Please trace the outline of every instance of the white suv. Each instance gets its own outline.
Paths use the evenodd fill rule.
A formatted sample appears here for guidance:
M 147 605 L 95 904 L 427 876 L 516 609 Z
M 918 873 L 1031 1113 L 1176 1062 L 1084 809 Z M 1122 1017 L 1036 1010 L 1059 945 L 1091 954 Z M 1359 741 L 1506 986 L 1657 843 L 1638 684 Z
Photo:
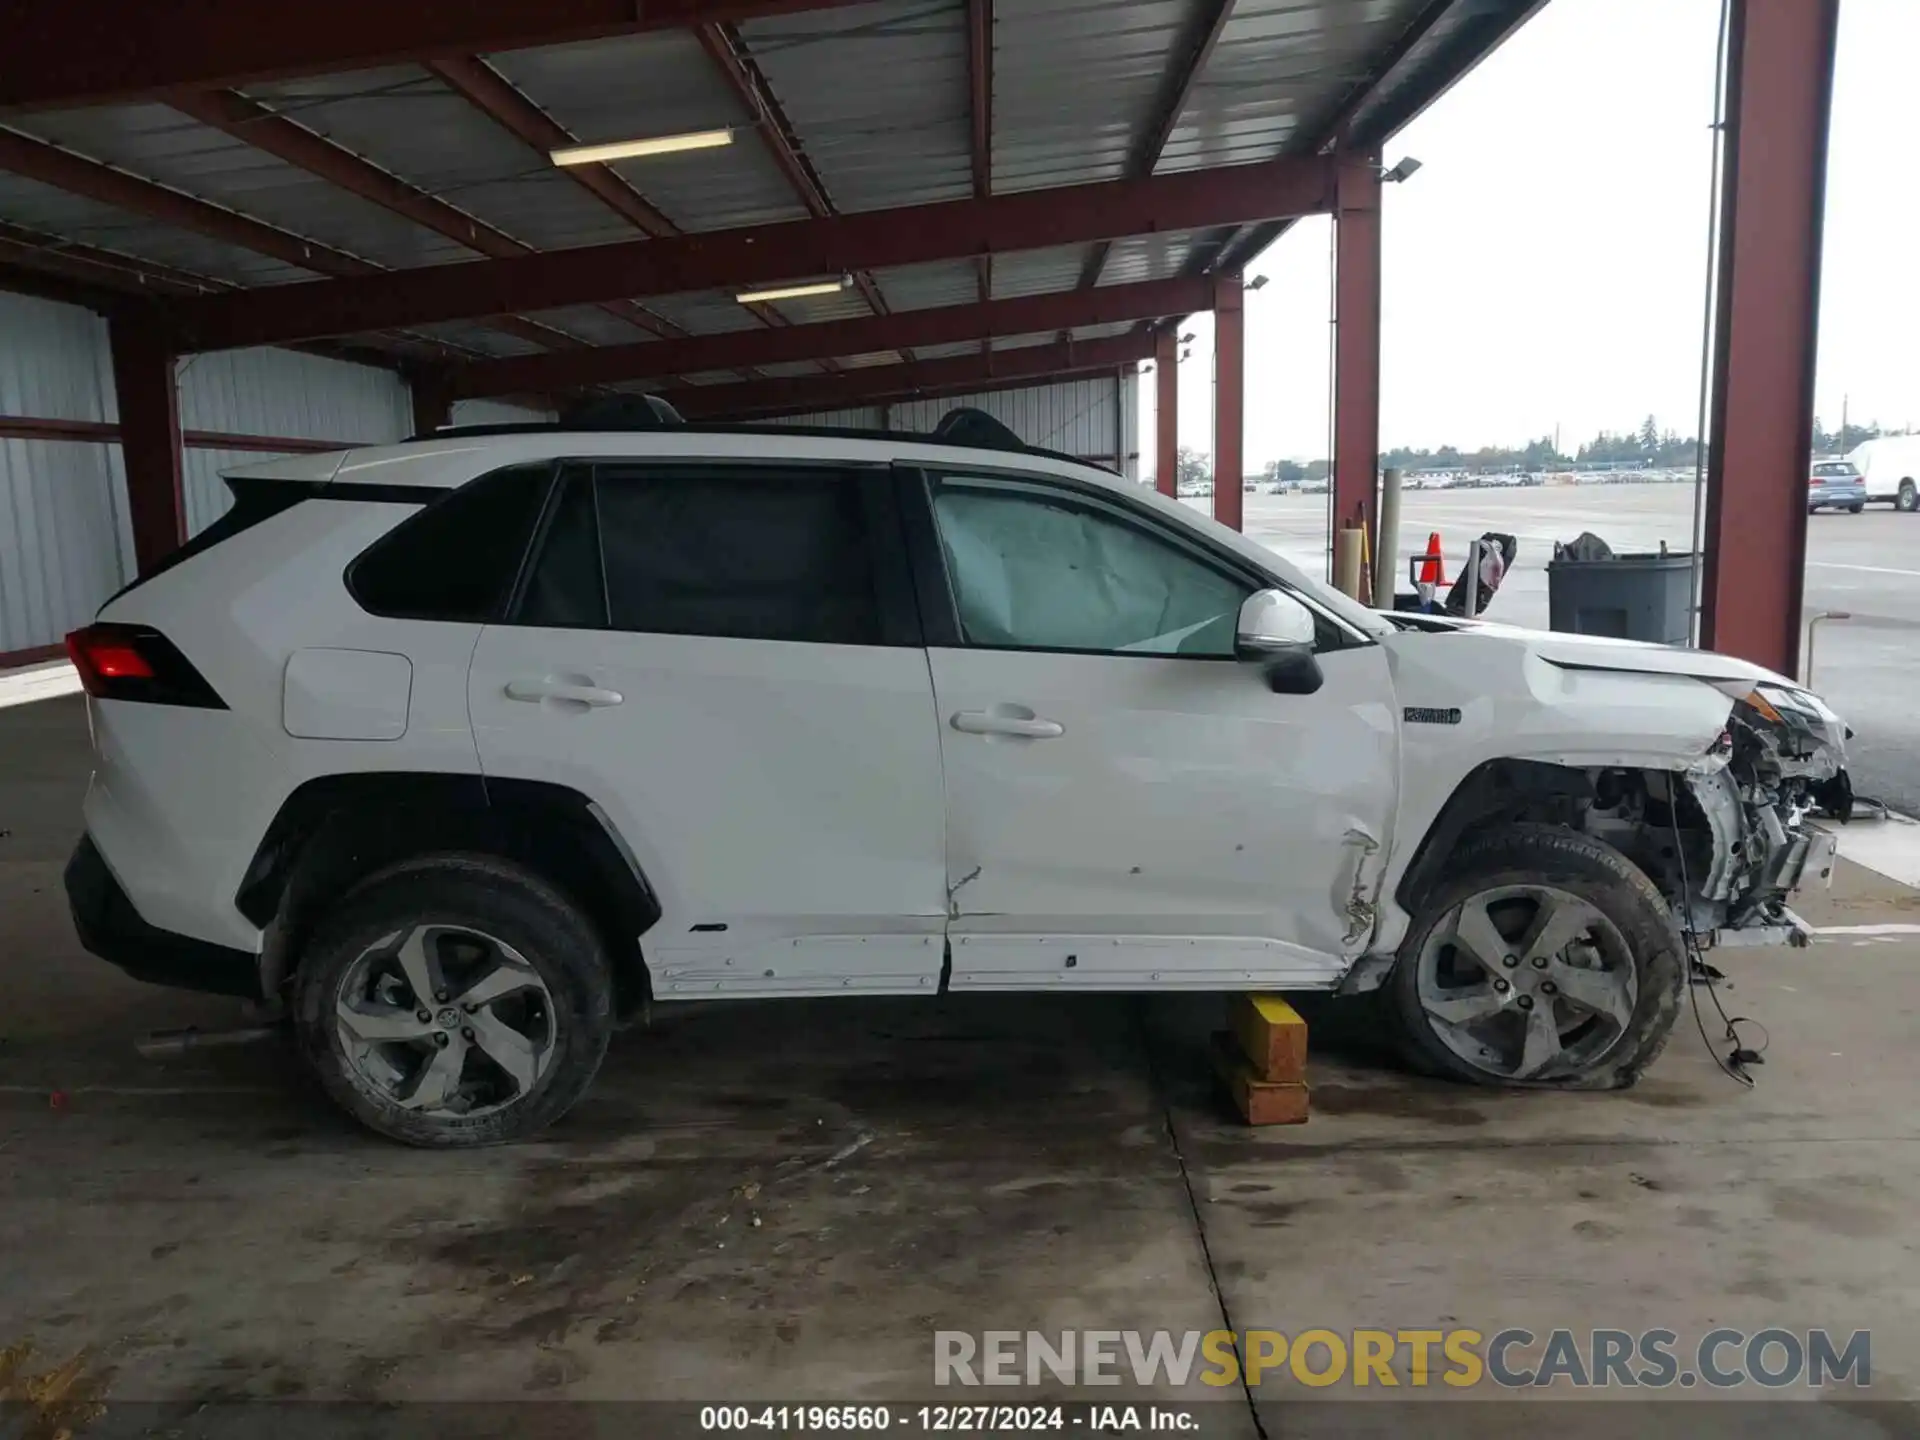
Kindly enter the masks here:
M 653 1003 L 703 998 L 1042 990 L 1379 990 L 1416 1064 L 1466 1081 L 1601 1088 L 1630 1083 L 1662 1047 L 1685 989 L 1684 936 L 1792 939 L 1784 894 L 1831 851 L 1807 811 L 1846 803 L 1842 726 L 1822 704 L 1777 675 L 1713 654 L 1373 613 L 1304 576 L 1259 545 L 1100 469 L 1026 447 L 983 416 L 961 411 L 932 436 L 752 428 L 498 429 L 274 463 L 231 477 L 234 508 L 161 571 L 112 599 L 70 645 L 86 687 L 97 764 L 67 885 L 83 942 L 137 976 L 281 1006 L 338 1103 L 383 1134 L 433 1146 L 504 1140 L 551 1122 L 590 1085 L 617 1017 Z

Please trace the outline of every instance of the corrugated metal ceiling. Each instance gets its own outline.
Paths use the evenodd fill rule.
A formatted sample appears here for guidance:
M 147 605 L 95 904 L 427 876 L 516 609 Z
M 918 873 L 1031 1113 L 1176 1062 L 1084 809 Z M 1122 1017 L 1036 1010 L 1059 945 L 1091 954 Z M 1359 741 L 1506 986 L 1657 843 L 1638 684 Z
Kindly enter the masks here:
M 736 36 L 836 210 L 852 212 L 964 197 L 973 190 L 967 0 L 873 0 L 741 23 Z M 1535 0 L 1460 0 L 1386 76 L 1370 75 L 1428 0 L 1236 0 L 1207 62 L 1189 87 L 1156 168 L 1174 170 L 1258 160 L 1298 145 L 1365 81 L 1376 81 L 1379 96 L 1358 112 L 1361 129 L 1398 123 L 1509 28 Z M 1155 121 L 1222 0 L 993 0 L 992 189 L 1001 193 L 1117 178 L 1150 160 Z M 654 30 L 628 37 L 483 57 L 570 134 L 589 142 L 735 125 L 738 139 L 730 148 L 620 163 L 616 170 L 675 225 L 690 232 L 802 218 L 809 210 L 773 152 L 775 142 L 693 30 Z M 635 224 L 420 65 L 397 66 L 244 87 L 248 96 L 527 246 L 546 251 L 636 238 Z M 7 126 L 382 266 L 408 268 L 472 260 L 474 251 L 162 104 L 140 104 L 10 117 Z M 229 282 L 257 287 L 311 278 L 310 271 L 145 217 L 0 172 L 0 220 Z M 879 272 L 873 279 L 894 311 L 973 302 L 977 267 L 962 260 Z M 1114 241 L 1099 276 L 1108 285 L 1191 271 L 1203 256 L 1198 234 L 1161 234 Z M 993 296 L 1004 298 L 1073 289 L 1092 252 L 1079 246 L 993 257 Z M 647 308 L 693 335 L 755 328 L 764 323 L 721 292 L 650 298 Z M 633 344 L 645 333 L 602 308 L 576 307 L 536 317 L 592 344 Z M 528 354 L 534 345 L 476 320 L 420 332 L 486 355 Z M 777 306 L 790 324 L 868 314 L 856 290 Z M 969 352 L 966 345 L 921 350 L 927 356 Z

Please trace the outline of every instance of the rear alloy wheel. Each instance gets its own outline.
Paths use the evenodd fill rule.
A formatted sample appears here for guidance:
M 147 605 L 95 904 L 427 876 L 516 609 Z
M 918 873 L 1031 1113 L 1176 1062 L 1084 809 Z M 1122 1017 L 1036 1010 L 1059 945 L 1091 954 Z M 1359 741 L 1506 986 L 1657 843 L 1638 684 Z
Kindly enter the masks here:
M 293 1010 L 304 1053 L 329 1095 L 360 1122 L 396 1140 L 432 1147 L 473 1146 L 520 1138 L 557 1119 L 583 1095 L 604 1057 L 612 1026 L 612 976 L 598 932 L 573 904 L 536 875 L 490 856 L 440 854 L 407 862 L 361 884 L 326 918 L 302 956 L 294 978 Z
M 1920 490 L 1911 478 L 1905 478 L 1900 482 L 1895 501 L 1895 509 L 1904 513 L 1911 513 L 1920 508 Z
M 1662 1049 L 1679 1011 L 1684 975 L 1678 938 L 1665 902 L 1648 878 L 1611 847 L 1578 832 L 1542 825 L 1516 825 L 1469 839 L 1410 931 L 1384 993 L 1411 1060 L 1420 1069 L 1480 1084 L 1602 1089 L 1630 1085 Z

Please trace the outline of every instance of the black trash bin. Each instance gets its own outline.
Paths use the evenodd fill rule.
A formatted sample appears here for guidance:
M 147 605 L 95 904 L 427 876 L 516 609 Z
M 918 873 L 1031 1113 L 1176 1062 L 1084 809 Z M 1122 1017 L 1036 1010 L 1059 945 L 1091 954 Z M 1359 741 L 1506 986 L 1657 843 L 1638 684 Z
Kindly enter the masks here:
M 1585 560 L 1556 558 L 1547 565 L 1551 630 L 1680 645 L 1689 644 L 1693 561 L 1691 553 L 1618 554 L 1609 558 Z

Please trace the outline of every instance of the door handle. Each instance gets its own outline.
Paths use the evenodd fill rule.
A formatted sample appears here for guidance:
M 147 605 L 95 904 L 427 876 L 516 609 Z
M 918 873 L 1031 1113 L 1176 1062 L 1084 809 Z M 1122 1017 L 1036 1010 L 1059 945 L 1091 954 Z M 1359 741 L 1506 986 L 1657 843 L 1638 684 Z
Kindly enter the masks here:
M 512 700 L 533 703 L 549 700 L 569 702 L 588 708 L 597 708 L 620 705 L 624 698 L 620 692 L 587 684 L 550 680 L 516 680 L 506 684 L 505 693 Z
M 960 711 L 950 717 L 953 728 L 964 733 L 987 735 L 1003 735 L 1029 739 L 1057 738 L 1064 734 L 1064 726 L 1057 722 L 1028 715 L 1023 716 L 985 711 Z

